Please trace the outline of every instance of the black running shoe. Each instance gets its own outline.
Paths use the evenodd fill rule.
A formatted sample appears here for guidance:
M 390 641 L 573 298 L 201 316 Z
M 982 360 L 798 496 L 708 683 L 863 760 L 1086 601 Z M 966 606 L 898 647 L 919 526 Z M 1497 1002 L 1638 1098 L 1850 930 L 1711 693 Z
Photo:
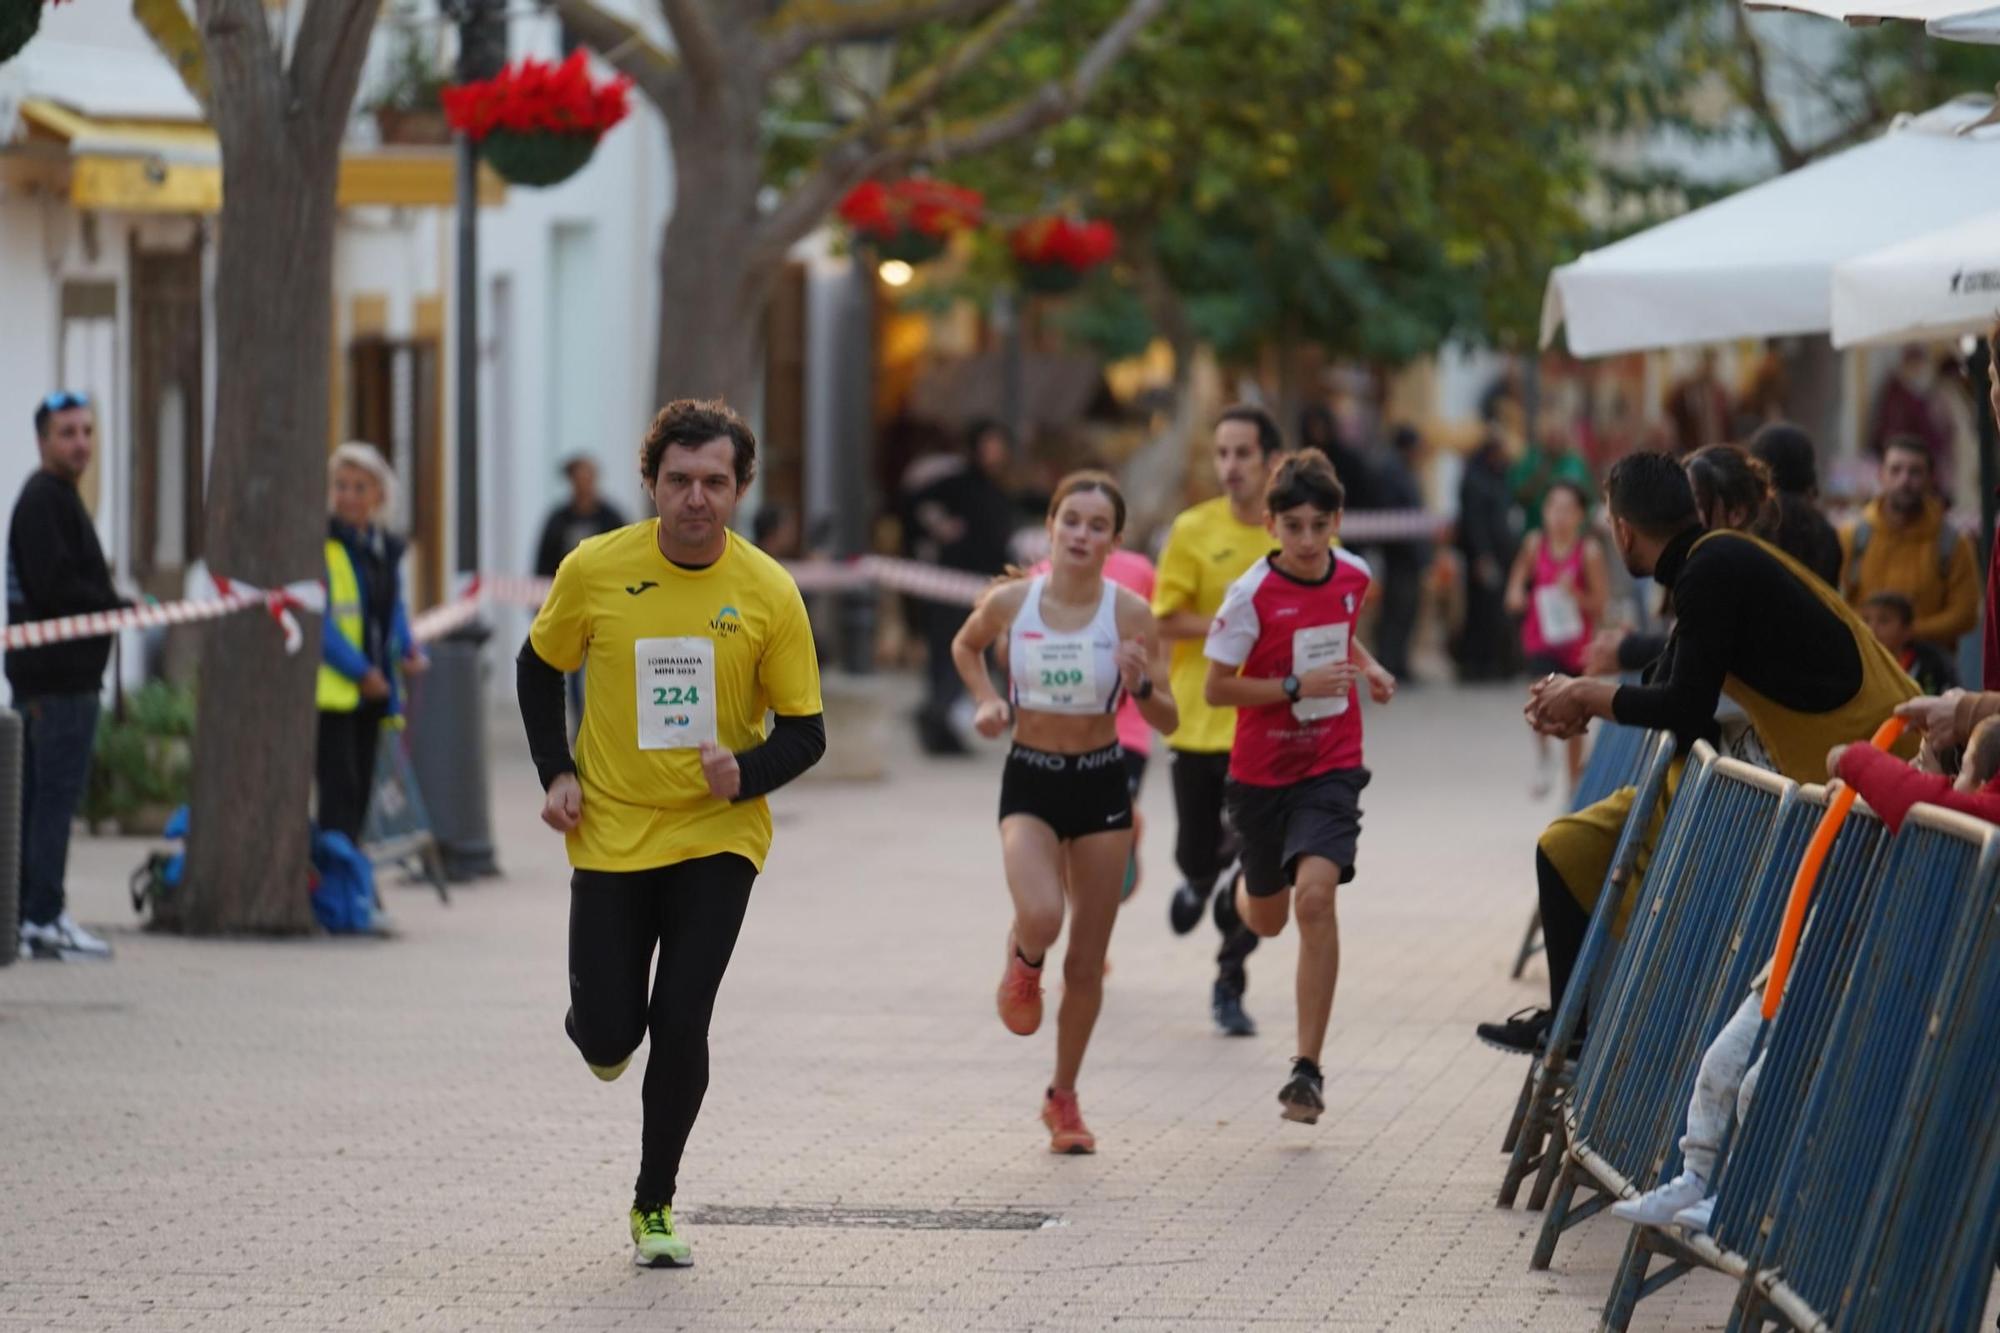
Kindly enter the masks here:
M 1325 1108 L 1323 1096 L 1323 1073 L 1314 1062 L 1301 1057 L 1294 1060 L 1291 1078 L 1278 1094 L 1284 1120 L 1314 1125 Z
M 1190 884 L 1182 883 L 1175 891 L 1169 900 L 1169 914 L 1171 928 L 1176 935 L 1184 936 L 1192 931 L 1203 915 L 1206 900 Z
M 1482 1023 L 1476 1026 L 1476 1036 L 1486 1045 L 1511 1054 L 1534 1055 L 1541 1049 L 1552 1020 L 1552 1013 L 1547 1008 L 1531 1007 L 1517 1012 L 1501 1023 Z
M 1212 1002 L 1212 1013 L 1217 1026 L 1224 1035 L 1234 1037 L 1251 1037 L 1256 1035 L 1256 1025 L 1244 1009 L 1240 993 L 1219 980 L 1214 987 Z

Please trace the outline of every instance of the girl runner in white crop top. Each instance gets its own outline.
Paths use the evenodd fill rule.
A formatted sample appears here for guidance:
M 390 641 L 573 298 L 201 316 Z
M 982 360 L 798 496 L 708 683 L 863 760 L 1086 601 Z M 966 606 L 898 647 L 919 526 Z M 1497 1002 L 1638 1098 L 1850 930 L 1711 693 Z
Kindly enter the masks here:
M 1118 584 L 1103 578 L 1103 593 L 1095 616 L 1081 631 L 1052 630 L 1042 618 L 1041 601 L 1049 576 L 1032 578 L 1009 632 L 1009 669 L 1013 708 L 1069 715 L 1115 714 L 1124 695 L 1118 660 Z
M 1065 477 L 1056 491 L 1049 515 L 1050 571 L 1042 577 L 1004 581 L 989 588 L 953 642 L 954 660 L 978 708 L 975 725 L 989 739 L 1013 729 L 1015 741 L 1002 774 L 999 829 L 1013 916 L 997 1003 L 1002 1023 L 1017 1036 L 1035 1033 L 1042 1021 L 1042 963 L 1070 918 L 1054 1072 L 1042 1105 L 1053 1152 L 1086 1153 L 1096 1150 L 1077 1103 L 1076 1080 L 1102 1001 L 1104 961 L 1133 841 L 1133 813 L 1114 713 L 1128 690 L 1151 727 L 1168 734 L 1179 724 L 1156 623 L 1145 600 L 1104 578 L 1104 566 L 1124 527 L 1124 500 L 1112 478 L 1098 472 Z M 987 672 L 986 653 L 1003 632 L 1008 635 L 1013 702 L 1000 698 Z

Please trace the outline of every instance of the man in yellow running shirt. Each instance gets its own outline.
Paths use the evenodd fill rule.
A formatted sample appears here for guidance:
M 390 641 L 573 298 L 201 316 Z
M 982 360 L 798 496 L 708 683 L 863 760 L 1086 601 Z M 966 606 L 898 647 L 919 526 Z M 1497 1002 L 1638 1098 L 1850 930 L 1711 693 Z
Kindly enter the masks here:
M 599 1079 L 617 1079 L 645 1037 L 653 1043 L 644 1076 L 642 1154 L 629 1225 L 638 1265 L 688 1265 L 691 1251 L 671 1216 L 678 1166 L 709 1081 L 707 1035 L 712 1008 L 773 833 L 765 796 L 812 767 L 826 746 L 816 653 L 802 598 L 784 568 L 729 529 L 730 520 L 754 472 L 756 441 L 746 424 L 721 401 L 679 400 L 658 413 L 641 449 L 641 473 L 659 516 L 586 540 L 565 558 L 517 660 L 518 695 L 534 761 L 546 792 L 543 821 L 564 834 L 573 870 L 568 952 L 570 1003 L 565 1030 Z M 563 673 L 585 671 L 584 715 L 574 756 L 567 743 Z M 658 966 L 649 991 L 647 973 L 657 946 Z
M 1275 545 L 1264 524 L 1265 492 L 1283 448 L 1283 436 L 1270 414 L 1253 405 L 1236 405 L 1223 411 L 1214 429 L 1214 466 L 1224 494 L 1186 509 L 1173 524 L 1158 567 L 1152 606 L 1164 638 L 1172 644 L 1171 684 L 1182 722 L 1171 741 L 1171 776 L 1177 814 L 1176 862 L 1185 880 L 1170 901 L 1170 923 L 1177 934 L 1186 934 L 1198 924 L 1219 876 L 1234 855 L 1233 836 L 1223 825 L 1224 792 L 1235 727 L 1235 709 L 1206 704 L 1204 642 L 1229 586 Z M 1223 936 L 1212 998 L 1212 1014 L 1220 1030 L 1231 1036 L 1254 1036 L 1256 1026 L 1241 1004 L 1247 980 L 1244 963 L 1258 938 L 1235 918 L 1231 893 L 1215 895 L 1215 921 Z

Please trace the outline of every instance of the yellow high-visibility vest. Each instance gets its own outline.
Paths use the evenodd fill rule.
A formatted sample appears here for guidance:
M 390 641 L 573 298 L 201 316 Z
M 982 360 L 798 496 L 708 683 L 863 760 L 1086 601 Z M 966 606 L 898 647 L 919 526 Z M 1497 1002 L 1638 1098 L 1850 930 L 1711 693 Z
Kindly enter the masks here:
M 365 629 L 359 582 L 352 560 L 344 544 L 330 537 L 325 545 L 328 592 L 327 614 L 338 632 L 359 651 L 363 650 Z M 359 685 L 322 660 L 317 679 L 317 706 L 320 711 L 351 712 L 358 708 L 361 698 Z

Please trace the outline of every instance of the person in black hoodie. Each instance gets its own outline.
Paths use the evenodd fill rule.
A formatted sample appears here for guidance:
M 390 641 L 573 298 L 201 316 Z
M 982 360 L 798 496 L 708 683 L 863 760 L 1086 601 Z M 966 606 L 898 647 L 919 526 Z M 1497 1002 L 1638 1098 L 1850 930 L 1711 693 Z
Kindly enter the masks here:
M 977 420 L 966 430 L 966 460 L 913 488 L 904 498 L 905 531 L 910 534 L 909 549 L 914 558 L 955 570 L 996 577 L 1007 568 L 1010 540 L 1017 525 L 1014 508 L 1002 484 L 1013 459 L 1013 439 L 1002 422 Z M 952 712 L 965 693 L 951 654 L 951 644 L 966 614 L 962 605 L 924 601 L 921 612 L 928 652 L 927 699 L 917 717 L 919 742 L 929 755 L 967 754 L 970 749 L 953 724 Z
M 110 957 L 109 945 L 77 925 L 66 910 L 64 883 L 71 826 L 87 783 L 110 637 L 102 636 L 6 652 L 5 671 L 23 724 L 20 910 L 21 956 L 44 958 Z M 93 521 L 78 492 L 78 480 L 91 462 L 95 444 L 95 420 L 90 401 L 82 394 L 57 391 L 44 398 L 33 413 L 41 464 L 24 486 L 12 513 L 7 548 L 8 619 L 15 624 L 117 609 L 128 604 L 115 592 Z
M 316 690 L 319 717 L 316 768 L 318 824 L 360 845 L 373 783 L 377 748 L 383 724 L 399 719 L 403 709 L 396 675 L 421 673 L 429 662 L 412 638 L 399 572 L 406 545 L 378 522 L 395 476 L 378 450 L 366 443 L 348 442 L 335 450 L 329 465 L 330 502 L 329 535 L 325 545 L 329 603 L 322 628 L 322 658 Z

